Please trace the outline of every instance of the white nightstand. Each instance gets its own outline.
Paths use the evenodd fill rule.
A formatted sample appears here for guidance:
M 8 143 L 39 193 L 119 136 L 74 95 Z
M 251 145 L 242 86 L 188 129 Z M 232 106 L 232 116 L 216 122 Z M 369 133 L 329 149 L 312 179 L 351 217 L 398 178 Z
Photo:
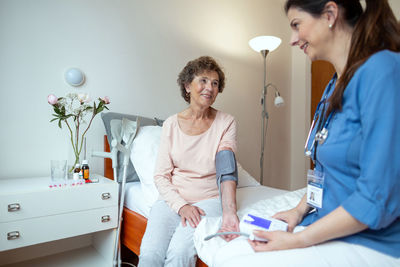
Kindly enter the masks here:
M 99 183 L 86 184 L 74 186 L 68 185 L 61 188 L 49 188 L 50 178 L 35 178 L 0 180 L 0 265 L 21 266 L 57 266 L 108 267 L 112 266 L 117 223 L 118 223 L 118 183 L 100 176 L 96 175 L 99 179 Z

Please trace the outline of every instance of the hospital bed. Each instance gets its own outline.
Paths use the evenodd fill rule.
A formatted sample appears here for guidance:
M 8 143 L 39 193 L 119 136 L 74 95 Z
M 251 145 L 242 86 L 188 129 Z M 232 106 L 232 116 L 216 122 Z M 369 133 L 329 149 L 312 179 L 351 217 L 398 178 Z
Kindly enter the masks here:
M 122 244 L 138 256 L 140 253 L 140 246 L 143 235 L 146 228 L 148 214 L 158 192 L 149 192 L 156 190 L 154 186 L 145 185 L 146 181 L 141 181 L 128 182 L 125 187 L 125 197 L 123 215 L 121 239 Z M 260 185 L 251 175 L 238 164 L 238 171 L 239 181 L 237 193 L 237 202 L 239 214 L 242 214 L 247 208 L 260 201 L 282 195 L 288 192 L 287 191 Z M 203 221 L 200 227 L 196 232 L 196 248 L 200 251 L 196 266 L 199 267 L 205 267 L 212 262 L 212 254 L 208 248 L 216 249 L 224 241 L 220 238 L 215 238 L 205 243 L 203 239 L 205 235 L 218 228 L 220 222 L 216 220 Z M 157 121 L 149 118 L 145 118 L 141 117 L 141 125 L 133 145 L 132 154 L 139 153 L 142 158 L 144 157 L 144 162 L 154 161 L 155 156 L 150 154 L 152 150 L 151 146 L 155 144 L 150 141 L 158 136 L 152 136 L 149 132 L 157 130 Z M 110 117 L 102 116 L 107 132 L 109 133 L 107 126 L 111 119 L 116 119 L 124 117 L 128 117 L 128 119 L 135 119 L 137 116 L 115 113 L 109 113 Z M 104 176 L 114 180 L 111 159 L 104 159 Z M 109 153 L 110 149 L 107 135 L 104 138 L 104 150 Z M 140 166 L 134 166 L 139 175 L 139 168 L 146 169 Z M 139 150 L 134 148 L 143 146 L 143 150 Z M 148 177 L 152 177 L 152 173 L 147 173 Z M 147 131 L 148 136 L 144 136 Z M 150 199 L 149 195 L 154 195 Z

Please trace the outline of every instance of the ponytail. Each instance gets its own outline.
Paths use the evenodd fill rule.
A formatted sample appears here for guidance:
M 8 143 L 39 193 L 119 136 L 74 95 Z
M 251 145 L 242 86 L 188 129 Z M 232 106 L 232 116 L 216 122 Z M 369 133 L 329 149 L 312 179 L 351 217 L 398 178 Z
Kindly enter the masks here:
M 338 81 L 336 87 L 329 100 L 330 103 L 327 112 L 328 115 L 334 110 L 342 110 L 342 100 L 345 89 L 356 71 L 370 56 L 379 51 L 387 49 L 391 51 L 398 52 L 400 51 L 400 25 L 397 21 L 389 5 L 387 0 L 366 0 L 366 8 L 362 15 L 359 18 L 355 25 L 351 41 L 349 54 L 343 74 Z

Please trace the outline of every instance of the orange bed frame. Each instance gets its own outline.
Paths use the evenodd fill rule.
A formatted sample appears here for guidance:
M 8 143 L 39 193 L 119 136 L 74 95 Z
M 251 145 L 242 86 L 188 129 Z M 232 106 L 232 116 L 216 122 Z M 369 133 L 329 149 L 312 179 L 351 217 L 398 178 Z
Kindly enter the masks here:
M 140 255 L 140 247 L 141 241 L 145 231 L 147 223 L 147 219 L 143 216 L 125 207 L 124 206 L 123 212 L 123 216 L 121 236 L 121 240 L 122 244 L 130 250 L 137 255 Z M 110 179 L 114 179 L 111 159 L 105 158 L 104 161 L 104 176 Z M 107 136 L 104 136 L 104 152 L 110 152 L 109 142 L 108 144 Z M 207 267 L 207 265 L 198 258 L 196 263 L 196 267 Z

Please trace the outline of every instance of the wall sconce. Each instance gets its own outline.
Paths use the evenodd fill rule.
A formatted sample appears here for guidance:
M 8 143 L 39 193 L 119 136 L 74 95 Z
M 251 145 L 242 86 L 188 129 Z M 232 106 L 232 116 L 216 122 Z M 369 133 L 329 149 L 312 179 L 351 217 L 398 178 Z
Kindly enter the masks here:
M 257 52 L 260 52 L 264 59 L 264 86 L 262 91 L 261 104 L 263 108 L 262 113 L 261 151 L 260 158 L 260 183 L 263 184 L 263 170 L 265 143 L 268 121 L 269 116 L 268 115 L 266 101 L 267 90 L 270 86 L 275 89 L 275 97 L 274 102 L 275 106 L 279 107 L 284 104 L 284 99 L 280 95 L 279 91 L 272 83 L 266 84 L 266 57 L 268 53 L 276 49 L 281 43 L 281 39 L 277 37 L 273 36 L 259 36 L 254 38 L 249 41 L 249 46 Z
M 81 86 L 84 82 L 85 81 L 85 77 L 82 71 L 76 68 L 69 68 L 65 73 L 65 79 L 68 84 L 75 87 Z

